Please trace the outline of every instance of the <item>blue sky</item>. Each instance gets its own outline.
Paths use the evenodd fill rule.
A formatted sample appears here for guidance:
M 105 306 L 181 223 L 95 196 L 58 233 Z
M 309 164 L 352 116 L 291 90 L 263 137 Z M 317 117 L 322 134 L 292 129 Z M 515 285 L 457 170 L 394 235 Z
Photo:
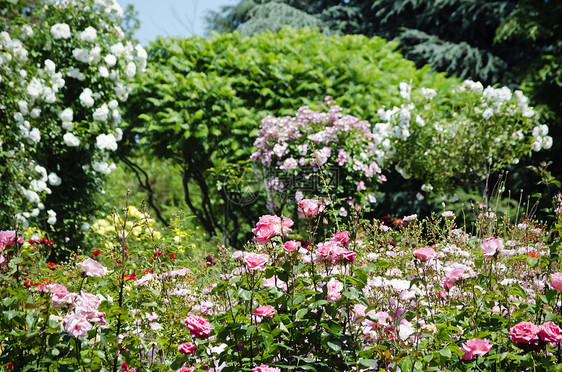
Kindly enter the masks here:
M 124 8 L 129 4 L 133 4 L 138 13 L 140 24 L 140 28 L 135 35 L 143 45 L 147 45 L 149 41 L 154 40 L 158 35 L 167 36 L 175 35 L 187 37 L 190 37 L 196 34 L 203 35 L 204 31 L 204 16 L 210 10 L 219 10 L 221 6 L 238 4 L 239 0 L 118 0 L 119 4 Z

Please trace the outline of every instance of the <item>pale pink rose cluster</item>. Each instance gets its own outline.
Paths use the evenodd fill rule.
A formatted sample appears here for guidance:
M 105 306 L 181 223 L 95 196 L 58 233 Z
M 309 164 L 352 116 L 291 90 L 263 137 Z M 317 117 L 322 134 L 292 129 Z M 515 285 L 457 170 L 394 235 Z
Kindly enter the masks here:
M 399 311 L 392 317 L 388 312 L 371 310 L 366 312 L 367 306 L 360 304 L 355 304 L 353 310 L 354 315 L 351 319 L 361 327 L 362 337 L 366 340 L 376 340 L 400 337 L 404 339 L 408 338 L 413 331 L 410 323 L 404 318 L 402 318 L 396 327 L 394 325 L 396 321 L 404 312 Z
M 486 239 L 481 245 L 482 250 L 483 248 L 483 252 L 482 256 L 485 257 L 493 257 L 493 256 L 501 253 L 504 249 L 504 240 L 500 238 L 494 238 L 493 237 Z
M 334 303 L 338 301 L 341 297 L 342 295 L 342 291 L 344 287 L 343 283 L 338 280 L 334 278 L 331 278 L 328 282 L 326 286 L 327 288 L 327 300 Z
M 434 249 L 429 247 L 423 247 L 425 248 L 420 248 L 415 251 L 414 252 L 415 257 L 420 260 L 423 261 L 429 261 L 433 259 L 435 257 L 436 253 Z
M 472 360 L 476 356 L 483 356 L 489 352 L 493 348 L 488 339 L 471 339 L 464 343 L 461 349 L 465 354 L 461 357 L 466 360 Z
M 55 307 L 60 307 L 65 305 L 69 305 L 69 310 L 73 310 L 73 313 L 66 315 L 63 319 L 64 329 L 73 337 L 83 337 L 87 335 L 88 331 L 93 328 L 92 322 L 100 326 L 104 326 L 109 325 L 105 319 L 105 313 L 99 311 L 99 307 L 100 301 L 98 297 L 90 293 L 83 292 L 79 295 L 69 292 L 65 286 L 58 284 L 48 284 L 45 289 L 52 292 L 51 299 Z
M 103 265 L 102 265 L 96 261 L 90 258 L 86 258 L 83 262 L 77 264 L 78 267 L 83 270 L 84 274 L 87 276 L 101 277 L 105 274 L 106 270 Z
M 465 279 L 476 275 L 472 269 L 468 267 L 464 266 L 458 266 L 456 267 L 448 267 L 444 269 L 445 273 L 444 284 L 443 283 L 444 288 L 449 289 L 456 285 L 458 280 Z
M 562 340 L 562 335 L 561 330 L 558 325 L 551 321 L 548 321 L 541 325 L 536 325 L 531 322 L 523 321 L 509 329 L 509 335 L 512 341 L 518 346 L 522 348 L 526 348 L 530 345 L 541 347 L 545 344 L 560 343 Z
M 63 285 L 56 283 L 45 285 L 40 287 L 42 291 L 48 291 L 52 292 L 50 299 L 55 307 L 62 307 L 68 305 L 72 303 L 76 294 L 74 293 L 70 293 L 67 288 Z
M 317 248 L 315 251 L 315 261 L 321 262 L 336 263 L 340 261 L 340 259 L 346 262 L 353 262 L 356 257 L 356 253 L 352 251 L 345 249 L 339 241 L 335 240 L 330 240 L 330 241 L 319 243 Z
M 319 214 L 325 210 L 325 207 L 322 201 L 314 199 L 303 199 L 298 202 L 298 212 L 300 213 L 299 217 L 302 218 L 311 219 L 316 218 Z
M 248 270 L 255 270 L 264 271 L 265 269 L 265 265 L 268 261 L 270 257 L 266 254 L 251 253 L 247 253 L 246 255 L 245 253 L 243 260 Z
M 289 233 L 293 231 L 289 228 L 295 223 L 290 219 L 285 217 L 281 217 L 274 215 L 265 215 L 261 216 L 256 226 L 252 231 L 256 237 L 252 240 L 260 244 L 265 244 L 269 242 L 272 237 L 279 236 L 287 236 L 288 232 Z

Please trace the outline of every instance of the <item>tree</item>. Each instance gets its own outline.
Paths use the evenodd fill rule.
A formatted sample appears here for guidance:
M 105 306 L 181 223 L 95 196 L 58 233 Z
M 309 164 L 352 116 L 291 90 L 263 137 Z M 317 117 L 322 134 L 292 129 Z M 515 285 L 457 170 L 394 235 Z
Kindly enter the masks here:
M 497 154 L 509 154 L 499 162 L 517 159 L 530 149 L 529 132 L 533 123 L 530 112 L 523 113 L 526 102 L 521 96 L 520 106 L 522 119 L 516 120 L 503 109 L 490 115 L 482 112 L 492 103 L 482 98 L 483 86 L 476 84 L 468 90 L 475 90 L 465 99 L 455 92 L 461 82 L 430 71 L 428 67 L 420 69 L 394 51 L 395 45 L 377 37 L 369 38 L 358 35 L 340 35 L 324 36 L 318 31 L 284 28 L 279 33 L 265 32 L 248 38 L 238 33 L 215 34 L 208 40 L 198 37 L 189 39 L 159 38 L 150 46 L 148 72 L 137 79 L 127 107 L 128 141 L 132 156 L 139 151 L 150 156 L 172 160 L 181 170 L 185 203 L 211 236 L 225 233 L 233 244 L 241 240 L 242 225 L 251 226 L 265 208 L 253 200 L 235 204 L 233 193 L 239 198 L 243 187 L 253 182 L 254 191 L 258 192 L 264 176 L 250 172 L 245 165 L 250 157 L 260 122 L 267 116 L 283 117 L 294 114 L 298 108 L 305 105 L 314 106 L 324 101 L 325 96 L 332 96 L 345 113 L 385 128 L 404 126 L 406 121 L 421 126 L 415 112 L 433 122 L 442 122 L 441 130 L 432 125 L 409 137 L 403 128 L 380 134 L 379 139 L 393 141 L 401 157 L 391 159 L 402 164 L 403 169 L 416 176 L 417 188 L 427 179 L 436 187 L 446 184 L 448 178 L 462 183 L 482 168 L 482 159 L 498 158 Z M 431 154 L 424 155 L 425 148 L 418 144 L 415 150 L 415 161 L 411 159 L 418 133 L 424 133 L 424 146 L 433 143 Z M 423 95 L 432 95 L 432 90 L 445 92 L 428 105 Z M 521 147 L 516 147 L 511 136 L 519 129 L 520 133 Z M 474 134 L 470 129 L 477 120 L 478 133 Z M 402 142 L 391 133 L 400 133 L 402 138 L 410 140 Z M 405 92 L 411 88 L 416 102 Z M 503 146 L 493 145 L 497 136 Z M 455 112 L 460 107 L 468 107 L 465 112 Z M 446 165 L 451 174 L 442 172 Z M 421 105 L 414 112 L 414 103 Z M 498 93 L 485 91 L 495 97 Z M 402 177 L 394 183 L 405 182 Z M 275 147 L 274 137 L 270 147 Z M 450 161 L 452 153 L 456 162 Z
M 121 147 L 120 151 L 148 151 L 153 156 L 171 160 L 180 166 L 186 204 L 211 235 L 223 234 L 226 228 L 232 243 L 238 241 L 242 223 L 252 224 L 263 210 L 264 205 L 248 204 L 234 206 L 224 188 L 219 191 L 216 183 L 225 188 L 228 165 L 248 161 L 261 119 L 268 115 L 289 115 L 302 105 L 321 103 L 326 95 L 340 97 L 338 102 L 353 113 L 367 120 L 377 120 L 376 112 L 382 102 L 392 104 L 399 101 L 392 93 L 401 81 L 423 82 L 435 87 L 446 83 L 443 76 L 416 69 L 414 65 L 393 51 L 394 46 L 378 38 L 369 39 L 363 36 L 325 36 L 310 30 L 299 31 L 284 29 L 277 34 L 269 32 L 247 38 L 238 33 L 214 35 L 209 41 L 199 37 L 187 39 L 160 38 L 151 44 L 146 75 L 139 76 L 129 99 L 125 119 L 128 124 L 128 147 Z M 229 174 L 229 178 L 240 178 L 241 174 Z
M 254 8 L 247 2 L 224 8 L 208 18 L 209 30 L 219 30 L 215 25 L 220 21 L 222 26 L 232 20 L 231 29 L 242 28 L 249 22 L 259 23 L 260 14 L 252 10 L 273 3 L 283 3 L 318 19 L 323 32 L 332 33 L 375 35 L 397 41 L 404 56 L 414 61 L 419 68 L 429 63 L 434 70 L 492 85 L 500 83 L 514 88 L 519 87 L 530 97 L 532 105 L 537 106 L 544 121 L 548 123 L 554 138 L 562 138 L 562 108 L 559 98 L 562 93 L 561 65 L 562 51 L 561 35 L 562 3 L 558 1 L 536 0 L 499 0 L 495 1 L 477 0 L 435 0 L 431 1 L 415 0 L 351 0 L 347 1 L 329 0 L 263 0 L 255 3 Z M 535 157 L 535 161 L 545 160 L 553 162 L 553 175 L 562 179 L 562 163 L 560 159 L 560 141 L 556 140 L 554 145 L 548 153 Z M 281 17 L 278 23 L 295 21 Z

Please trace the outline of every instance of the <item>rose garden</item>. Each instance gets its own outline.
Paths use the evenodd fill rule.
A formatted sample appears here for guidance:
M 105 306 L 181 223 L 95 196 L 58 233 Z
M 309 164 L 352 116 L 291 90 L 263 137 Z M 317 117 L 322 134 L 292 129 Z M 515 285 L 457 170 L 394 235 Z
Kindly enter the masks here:
M 538 85 L 498 81 L 488 84 L 419 66 L 401 55 L 395 42 L 372 36 L 320 32 L 319 28 L 285 28 L 246 36 L 242 31 L 217 33 L 207 38 L 159 38 L 144 47 L 133 40 L 132 9 L 123 10 L 115 0 L 0 1 L 0 240 L 0 371 L 255 371 L 562 371 L 562 195 L 560 183 L 559 123 L 554 110 L 540 100 Z

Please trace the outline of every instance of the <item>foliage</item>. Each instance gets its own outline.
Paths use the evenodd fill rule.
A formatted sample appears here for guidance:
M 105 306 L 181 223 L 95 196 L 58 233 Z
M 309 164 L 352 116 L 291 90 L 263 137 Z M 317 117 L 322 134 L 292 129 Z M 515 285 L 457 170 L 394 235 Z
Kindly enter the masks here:
M 529 0 L 472 1 L 452 0 L 423 1 L 417 0 L 352 0 L 344 2 L 329 0 L 265 0 L 261 1 L 244 1 L 239 4 L 225 7 L 208 18 L 209 30 L 229 31 L 243 27 L 248 23 L 260 24 L 260 13 L 251 13 L 253 9 L 271 4 L 283 3 L 317 18 L 324 33 L 363 34 L 369 36 L 375 35 L 397 41 L 404 56 L 416 62 L 417 67 L 429 64 L 436 70 L 491 85 L 500 83 L 511 88 L 520 87 L 552 129 L 551 135 L 558 140 L 562 135 L 562 107 L 558 98 L 561 93 L 560 67 L 561 63 L 560 21 L 562 17 L 562 5 L 557 1 Z M 552 160 L 552 172 L 559 177 L 562 173 L 562 166 L 557 155 L 560 151 L 558 141 L 554 141 L 554 147 L 548 152 L 534 157 L 535 163 L 544 160 Z M 294 19 L 281 17 L 276 23 L 295 23 Z M 529 178 L 519 168 L 517 178 Z M 264 32 L 269 27 L 265 24 L 254 32 Z
M 266 33 L 247 38 L 237 33 L 216 35 L 208 40 L 196 37 L 189 39 L 159 39 L 150 46 L 148 73 L 139 76 L 127 106 L 128 142 L 130 146 L 141 148 L 160 158 L 170 159 L 181 167 L 186 203 L 207 231 L 212 235 L 226 231 L 231 243 L 240 242 L 238 232 L 258 215 L 260 206 L 256 204 L 244 204 L 244 214 L 234 207 L 225 188 L 218 193 L 216 183 L 227 184 L 219 171 L 213 179 L 208 170 L 219 168 L 219 164 L 231 164 L 248 159 L 260 120 L 267 115 L 288 115 L 301 106 L 321 101 L 325 95 L 338 96 L 338 103 L 348 109 L 350 114 L 372 122 L 381 103 L 391 105 L 399 101 L 392 88 L 405 81 L 436 88 L 457 82 L 423 69 L 419 70 L 393 50 L 395 44 L 386 44 L 382 39 L 359 36 L 323 36 L 318 32 L 305 29 L 298 31 L 287 28 L 278 33 Z M 227 209 L 227 226 L 223 221 Z
M 40 224 L 44 230 L 56 232 L 53 237 L 60 249 L 64 245 L 76 248 L 80 241 L 80 223 L 95 210 L 94 197 L 103 185 L 103 177 L 115 167 L 109 159 L 122 135 L 119 105 L 127 99 L 129 91 L 125 83 L 146 65 L 146 53 L 140 45 L 134 46 L 119 25 L 125 12 L 113 1 L 86 0 L 58 2 L 44 1 L 3 1 L 0 17 L 0 117 L 5 129 L 0 135 L 0 171 L 3 186 L 0 198 L 0 222 L 6 226 L 27 226 L 29 222 Z

